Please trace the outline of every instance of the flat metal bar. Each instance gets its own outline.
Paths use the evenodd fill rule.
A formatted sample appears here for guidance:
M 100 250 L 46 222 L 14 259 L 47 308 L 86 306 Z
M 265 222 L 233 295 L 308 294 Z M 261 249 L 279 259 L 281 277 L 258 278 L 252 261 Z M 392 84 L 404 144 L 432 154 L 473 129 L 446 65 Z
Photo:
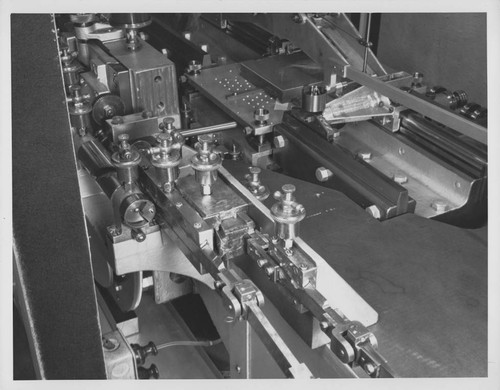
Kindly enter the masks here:
M 394 101 L 402 105 L 455 130 L 471 138 L 484 144 L 487 144 L 487 129 L 460 116 L 436 104 L 414 96 L 396 87 L 392 86 L 354 68 L 347 66 L 345 69 L 345 77 L 374 90 Z
M 293 354 L 259 307 L 254 302 L 249 302 L 245 304 L 248 311 L 248 321 L 268 350 L 275 360 L 278 365 L 287 377 L 306 379 L 310 378 L 313 376 L 305 364 L 299 362 Z

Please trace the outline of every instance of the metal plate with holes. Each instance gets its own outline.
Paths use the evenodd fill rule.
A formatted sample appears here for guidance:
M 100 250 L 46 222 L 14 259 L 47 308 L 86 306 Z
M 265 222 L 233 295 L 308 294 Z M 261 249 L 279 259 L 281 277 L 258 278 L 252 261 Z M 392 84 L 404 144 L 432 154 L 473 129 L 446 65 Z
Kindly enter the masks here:
M 262 87 L 273 96 L 277 97 L 282 102 L 287 102 L 294 98 L 301 98 L 303 86 L 308 85 L 321 83 L 323 80 L 322 68 L 316 64 L 302 52 L 298 52 L 290 55 L 285 56 L 281 55 L 261 58 L 259 59 L 246 61 L 242 63 L 241 74 L 248 80 L 257 85 Z
M 347 126 L 342 130 L 341 135 L 335 142 L 355 154 L 369 153 L 370 157 L 364 161 L 407 189 L 411 197 L 416 200 L 415 214 L 428 218 L 459 208 L 466 204 L 471 194 L 472 186 L 475 179 L 463 172 L 441 161 L 430 153 L 403 137 L 388 132 L 369 122 L 365 122 Z M 437 207 L 442 203 L 443 207 Z
M 239 63 L 230 65 L 201 70 L 201 74 L 188 76 L 190 82 L 204 94 L 209 99 L 243 126 L 252 128 L 255 135 L 265 134 L 271 132 L 273 125 L 281 123 L 283 111 L 274 109 L 277 101 L 262 89 L 257 87 L 240 75 L 241 68 Z M 269 110 L 269 119 L 266 125 L 259 126 L 255 123 L 254 114 L 254 110 L 261 108 Z

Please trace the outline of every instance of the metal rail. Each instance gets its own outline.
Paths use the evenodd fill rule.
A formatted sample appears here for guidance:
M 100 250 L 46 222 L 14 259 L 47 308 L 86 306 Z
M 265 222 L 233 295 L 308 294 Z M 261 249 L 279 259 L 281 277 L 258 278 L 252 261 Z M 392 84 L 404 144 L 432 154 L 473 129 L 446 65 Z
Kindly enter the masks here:
M 471 138 L 484 144 L 487 144 L 487 129 L 436 104 L 414 96 L 400 89 L 373 77 L 349 66 L 344 66 L 343 76 L 358 83 L 374 90 L 385 96 L 391 100 L 417 112 L 457 131 Z

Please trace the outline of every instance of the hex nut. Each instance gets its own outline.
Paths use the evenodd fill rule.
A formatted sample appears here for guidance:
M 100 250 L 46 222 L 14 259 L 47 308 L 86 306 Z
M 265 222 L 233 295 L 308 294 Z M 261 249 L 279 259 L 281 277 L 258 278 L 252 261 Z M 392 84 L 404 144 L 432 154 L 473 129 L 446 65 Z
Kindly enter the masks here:
M 404 184 L 408 182 L 408 177 L 403 173 L 405 172 L 398 171 L 393 175 L 393 179 L 396 183 L 400 184 Z
M 448 209 L 448 204 L 443 200 L 439 199 L 432 202 L 431 205 L 432 208 L 439 213 L 442 213 L 447 211 Z
M 367 212 L 373 217 L 376 219 L 380 219 L 381 217 L 381 212 L 379 208 L 375 205 L 372 205 L 365 209 L 366 213 Z
M 320 167 L 318 168 L 317 168 L 315 173 L 316 177 L 316 179 L 320 182 L 325 182 L 329 180 L 333 175 L 332 171 L 324 167 Z
M 359 152 L 358 155 L 362 160 L 367 161 L 368 161 L 372 159 L 372 153 L 370 152 Z

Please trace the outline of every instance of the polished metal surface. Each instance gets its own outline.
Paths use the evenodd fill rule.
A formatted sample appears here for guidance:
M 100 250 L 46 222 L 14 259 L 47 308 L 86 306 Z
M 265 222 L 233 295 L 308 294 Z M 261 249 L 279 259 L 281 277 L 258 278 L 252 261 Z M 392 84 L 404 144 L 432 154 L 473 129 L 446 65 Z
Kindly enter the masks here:
M 325 186 L 341 191 L 365 209 L 375 205 L 378 209 L 382 220 L 395 217 L 414 210 L 415 202 L 409 195 L 407 190 L 400 185 L 371 167 L 363 158 L 354 159 L 351 153 L 336 143 L 328 143 L 313 131 L 312 125 L 303 119 L 294 117 L 294 112 L 285 114 L 284 123 L 276 127 L 276 133 L 282 135 L 289 143 L 283 148 L 275 149 L 273 155 L 274 160 L 283 170 L 285 174 L 312 182 L 316 182 L 315 174 L 317 167 L 324 167 L 328 169 L 335 175 L 335 179 L 324 182 Z M 296 163 L 297 155 L 301 155 L 301 164 Z
M 239 211 L 243 211 L 248 205 L 238 194 L 233 191 L 222 180 L 217 180 L 213 185 L 213 194 L 210 196 L 203 196 L 199 190 L 199 186 L 195 181 L 193 176 L 186 176 L 178 180 L 178 184 L 181 192 L 189 203 L 197 210 L 204 219 L 210 219 L 219 215 L 223 217 L 231 215 L 235 216 Z
M 58 84 L 66 109 L 56 111 L 69 122 L 48 133 L 38 128 L 31 140 L 36 150 L 15 166 L 46 179 L 37 190 L 16 176 L 18 209 L 30 210 L 51 215 L 38 224 L 34 242 L 30 218 L 17 218 L 15 271 L 17 298 L 36 353 L 38 376 L 45 378 L 67 377 L 65 369 L 55 366 L 60 348 L 51 335 L 62 333 L 54 310 L 44 306 L 57 293 L 64 304 L 62 324 L 71 316 L 96 333 L 91 341 L 88 333 L 72 334 L 76 345 L 87 344 L 92 348 L 78 348 L 86 378 L 107 374 L 108 378 L 232 378 L 427 377 L 488 376 L 487 183 L 486 113 L 458 88 L 428 85 L 422 73 L 388 72 L 371 51 L 377 37 L 368 14 L 363 35 L 354 27 L 355 13 L 256 13 L 252 14 L 179 14 L 151 16 L 142 14 L 55 14 L 46 33 L 58 53 L 56 61 L 42 53 L 41 62 L 65 77 L 50 77 L 50 97 Z M 72 244 L 59 248 L 75 225 L 85 229 L 73 240 L 81 250 L 66 255 Z M 214 334 L 207 340 L 195 340 L 179 313 L 193 326 Z M 26 262 L 24 253 L 44 253 L 55 245 L 47 261 Z M 79 254 L 90 254 L 91 274 L 78 268 Z M 28 107 L 25 82 L 14 97 Z M 94 330 L 92 309 L 97 301 L 100 328 Z M 205 307 L 189 302 L 189 294 L 199 294 Z M 72 355 L 60 365 L 71 368 L 80 362 Z M 54 197 L 65 211 L 60 217 L 51 205 Z M 57 147 L 48 154 L 42 149 L 49 138 Z M 51 200 L 40 207 L 36 200 L 47 192 Z M 49 223 L 48 231 L 60 233 L 46 239 L 42 228 Z M 52 123 L 41 113 L 39 123 Z M 59 166 L 59 153 L 69 167 Z M 74 213 L 63 206 L 75 203 Z
M 487 144 L 487 129 L 484 127 L 462 117 L 461 116 L 434 103 L 414 96 L 403 91 L 389 84 L 381 82 L 364 73 L 347 66 L 343 74 L 350 79 L 359 83 L 376 91 L 390 99 L 408 108 L 416 111 L 446 126 L 450 127 L 471 138 L 484 144 Z
M 128 342 L 142 345 L 152 341 L 158 345 L 166 342 L 195 340 L 190 330 L 170 303 L 159 305 L 155 304 L 151 296 L 145 294 L 141 304 L 136 311 L 139 318 L 140 333 L 129 337 Z M 195 346 L 174 346 L 160 350 L 158 355 L 149 357 L 147 363 L 157 364 L 160 374 L 160 379 L 210 379 L 221 378 L 221 375 L 208 356 L 204 348 Z
M 380 351 L 389 362 L 397 374 L 404 377 L 432 377 L 485 376 L 487 371 L 487 229 L 466 230 L 410 214 L 379 223 L 339 192 L 301 181 L 295 181 L 298 195 L 309 213 L 302 223 L 301 235 L 311 245 L 380 313 L 378 323 L 370 328 L 377 336 Z M 273 183 L 272 190 L 286 183 L 291 179 L 265 170 L 262 175 L 263 183 Z M 240 180 L 245 176 L 245 165 L 225 165 Z M 269 199 L 263 203 L 271 204 L 273 200 Z
M 177 82 L 174 65 L 168 58 L 157 51 L 146 42 L 142 42 L 140 48 L 134 52 L 130 52 L 122 39 L 117 41 L 107 42 L 105 45 L 111 55 L 127 68 L 130 72 L 132 104 L 134 112 L 146 110 L 158 116 L 174 116 L 179 114 L 179 106 L 177 98 Z
M 476 195 L 472 194 L 474 181 L 481 180 L 449 164 L 444 163 L 439 157 L 432 154 L 417 144 L 403 137 L 389 133 L 373 123 L 367 122 L 348 126 L 341 130 L 341 135 L 335 140 L 336 144 L 350 151 L 353 155 L 365 153 L 372 154 L 365 162 L 396 182 L 398 176 L 406 177 L 406 180 L 401 180 L 399 184 L 408 190 L 409 196 L 416 200 L 415 214 L 428 218 L 436 216 L 463 207 L 469 200 L 476 199 Z M 443 209 L 437 210 L 433 206 L 433 202 L 440 200 L 447 205 Z
M 276 98 L 281 102 L 288 102 L 293 98 L 300 98 L 302 91 L 303 85 L 319 84 L 322 80 L 322 75 L 321 68 L 308 58 L 303 52 L 293 54 L 277 56 L 272 56 L 256 60 L 245 61 L 241 65 L 241 75 L 251 83 L 263 89 L 272 96 Z M 280 72 L 275 71 L 280 68 Z
M 265 90 L 254 85 L 243 77 L 240 73 L 240 64 L 232 64 L 208 69 L 203 69 L 199 75 L 189 76 L 190 82 L 203 93 L 207 95 L 217 106 L 230 115 L 240 124 L 244 127 L 250 127 L 255 135 L 265 134 L 271 132 L 273 125 L 281 122 L 283 112 L 275 109 L 275 98 L 269 95 Z M 265 125 L 256 125 L 254 118 L 254 111 L 259 108 L 266 109 L 269 111 L 269 122 Z

